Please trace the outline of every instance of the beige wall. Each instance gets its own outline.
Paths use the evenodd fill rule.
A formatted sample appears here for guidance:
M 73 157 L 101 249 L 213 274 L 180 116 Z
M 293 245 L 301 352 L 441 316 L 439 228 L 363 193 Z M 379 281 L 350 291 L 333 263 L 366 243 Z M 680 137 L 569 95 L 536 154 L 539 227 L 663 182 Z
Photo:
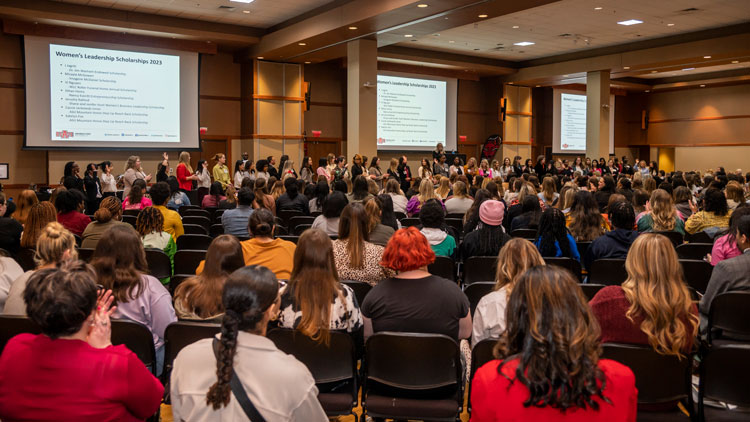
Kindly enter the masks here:
M 742 169 L 744 173 L 750 171 L 750 147 L 746 146 L 730 146 L 726 147 L 679 147 L 675 148 L 675 169 L 683 171 L 691 171 L 689 170 L 703 171 L 721 166 L 725 167 L 726 171 L 734 171 L 737 169 Z

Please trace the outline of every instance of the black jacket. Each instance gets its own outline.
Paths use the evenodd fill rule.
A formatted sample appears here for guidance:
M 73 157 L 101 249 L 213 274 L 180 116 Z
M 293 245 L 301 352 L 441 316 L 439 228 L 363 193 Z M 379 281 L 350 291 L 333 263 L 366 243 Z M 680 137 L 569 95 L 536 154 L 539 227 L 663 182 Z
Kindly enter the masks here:
M 615 229 L 599 237 L 592 242 L 583 258 L 583 262 L 585 270 L 590 270 L 592 264 L 595 260 L 607 258 L 626 259 L 629 248 L 639 234 L 637 231 L 624 229 Z
M 475 230 L 465 235 L 464 239 L 460 246 L 460 255 L 465 259 L 474 256 L 497 256 L 500 250 L 511 238 L 507 233 L 503 232 L 501 235 L 501 241 L 494 245 L 491 245 L 491 250 L 482 250 L 480 243 L 481 228 L 480 230 Z
M 284 192 L 276 201 L 276 209 L 277 213 L 282 210 L 296 210 L 301 211 L 305 215 L 309 215 L 309 201 L 306 196 L 298 193 L 294 198 L 290 198 L 288 194 Z

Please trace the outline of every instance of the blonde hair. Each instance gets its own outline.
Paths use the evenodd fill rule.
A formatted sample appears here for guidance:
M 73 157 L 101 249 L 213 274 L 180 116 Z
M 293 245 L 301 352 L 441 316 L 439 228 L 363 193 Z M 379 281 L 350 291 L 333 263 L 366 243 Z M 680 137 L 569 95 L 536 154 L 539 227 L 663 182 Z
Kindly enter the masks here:
M 469 198 L 466 185 L 464 182 L 459 180 L 460 181 L 456 181 L 453 185 L 453 196 L 459 198 Z
M 656 189 L 652 193 L 649 200 L 651 209 L 651 214 L 653 223 L 652 226 L 653 231 L 671 231 L 675 228 L 676 209 L 673 203 L 672 196 L 664 190 L 660 189 Z
M 730 200 L 733 200 L 739 204 L 745 203 L 744 195 L 744 191 L 739 182 L 734 181 L 730 181 L 726 186 L 725 191 L 726 198 Z
M 396 158 L 392 158 L 390 161 L 390 170 L 396 173 L 398 165 L 398 161 Z
M 62 260 L 65 252 L 69 250 L 70 259 L 77 259 L 77 253 L 74 235 L 58 222 L 49 222 L 42 231 L 37 241 L 35 259 L 39 266 L 47 265 L 56 263 Z
M 421 180 L 419 187 L 419 191 L 418 198 L 420 205 L 423 204 L 430 199 L 437 199 L 433 185 L 432 181 L 426 178 Z
M 140 156 L 129 156 L 126 163 L 125 168 L 125 172 L 129 169 L 134 169 L 135 171 L 135 166 L 136 162 L 140 160 Z
M 181 163 L 185 165 L 187 170 L 188 170 L 189 174 L 193 174 L 193 170 L 190 164 L 190 154 L 186 151 L 182 151 L 179 155 L 179 163 Z
M 507 297 L 510 298 L 510 293 L 517 279 L 529 268 L 540 265 L 545 265 L 545 262 L 535 245 L 526 239 L 518 238 L 514 238 L 510 240 L 500 249 L 497 260 L 496 282 L 494 290 L 498 290 L 505 287 L 508 291 Z
M 439 187 L 435 191 L 435 195 L 439 198 L 437 199 L 445 200 L 448 196 L 451 190 L 450 179 L 446 177 L 440 177 L 439 182 Z
M 517 197 L 518 201 L 518 203 L 522 203 L 526 196 L 536 196 L 537 193 L 535 188 L 533 184 L 529 182 L 525 182 L 527 183 L 523 183 L 520 189 Z
M 545 177 L 542 182 L 542 192 L 544 197 L 547 202 L 552 202 L 554 199 L 554 195 L 556 191 L 554 179 L 551 177 Z
M 643 234 L 638 236 L 630 248 L 625 265 L 629 277 L 622 284 L 622 289 L 630 305 L 626 317 L 633 323 L 638 316 L 644 318 L 639 327 L 646 335 L 650 344 L 659 354 L 682 356 L 682 352 L 696 334 L 698 326 L 698 317 L 692 312 L 693 306 L 688 288 L 683 280 L 682 268 L 671 241 L 661 234 Z

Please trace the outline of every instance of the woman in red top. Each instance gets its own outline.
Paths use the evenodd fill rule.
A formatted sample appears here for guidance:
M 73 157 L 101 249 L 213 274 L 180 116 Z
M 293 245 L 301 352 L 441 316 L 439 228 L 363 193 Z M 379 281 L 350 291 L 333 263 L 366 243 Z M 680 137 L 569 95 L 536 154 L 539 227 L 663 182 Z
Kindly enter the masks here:
M 698 327 L 699 320 L 697 307 L 692 303 L 689 291 L 684 281 L 681 266 L 671 241 L 666 236 L 655 234 L 641 234 L 630 247 L 625 266 L 628 276 L 627 280 L 620 286 L 608 286 L 599 291 L 589 303 L 601 327 L 601 341 L 646 345 L 651 345 L 658 353 L 680 356 L 691 350 Z
M 158 379 L 154 377 L 137 357 L 123 345 L 113 346 L 111 342 L 110 315 L 116 310 L 110 306 L 113 300 L 110 290 L 98 297 L 94 269 L 80 261 L 68 261 L 59 267 L 39 270 L 30 279 L 24 293 L 29 318 L 40 327 L 43 335 L 21 334 L 8 341 L 0 359 L 0 418 L 5 422 L 25 420 L 44 421 L 141 421 L 156 413 L 164 390 Z
M 57 217 L 57 221 L 63 225 L 64 227 L 77 236 L 81 236 L 86 228 L 91 222 L 91 218 L 81 212 L 84 208 L 84 204 L 85 198 L 82 192 L 74 189 L 60 192 L 55 201 L 55 206 L 58 212 Z
M 188 191 L 192 191 L 192 180 L 197 180 L 200 178 L 194 174 L 193 170 L 190 164 L 190 154 L 186 151 L 182 151 L 179 156 L 179 163 L 176 169 L 176 176 L 181 190 Z
M 481 367 L 474 376 L 471 394 L 472 422 L 496 421 L 513 421 L 556 422 L 579 421 L 636 422 L 637 394 L 633 372 L 622 364 L 606 359 L 600 359 L 599 327 L 572 275 L 566 270 L 552 266 L 537 266 L 529 269 L 516 282 L 506 308 L 507 329 L 495 347 L 495 355 L 501 360 L 494 360 Z

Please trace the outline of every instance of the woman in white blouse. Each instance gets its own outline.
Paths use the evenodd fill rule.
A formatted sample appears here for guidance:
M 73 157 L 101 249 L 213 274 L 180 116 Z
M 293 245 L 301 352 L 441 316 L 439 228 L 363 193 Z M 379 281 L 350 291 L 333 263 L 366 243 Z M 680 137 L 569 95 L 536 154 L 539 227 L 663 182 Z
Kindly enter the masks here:
M 99 178 L 101 187 L 102 197 L 114 196 L 117 190 L 116 183 L 116 178 L 111 174 L 112 166 L 111 161 L 103 161 L 99 166 L 102 170 Z
M 197 183 L 198 205 L 202 202 L 203 197 L 209 193 L 211 184 L 212 183 L 210 170 L 209 172 L 208 167 L 208 160 L 199 160 L 197 166 L 196 174 L 198 177 Z

